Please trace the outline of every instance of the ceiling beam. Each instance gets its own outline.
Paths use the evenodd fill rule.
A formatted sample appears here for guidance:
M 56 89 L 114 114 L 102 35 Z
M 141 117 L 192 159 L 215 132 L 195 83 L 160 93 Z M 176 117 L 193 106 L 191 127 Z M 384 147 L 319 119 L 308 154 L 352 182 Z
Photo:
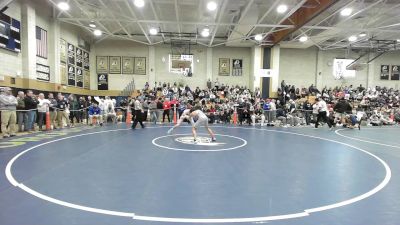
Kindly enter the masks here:
M 0 2 L 0 10 L 7 6 L 12 2 L 14 1 L 12 0 L 3 0 L 1 1 Z
M 274 44 L 277 44 L 289 35 L 297 30 L 329 8 L 334 4 L 338 2 L 338 0 L 319 0 L 319 5 L 316 0 L 306 0 L 302 5 L 313 5 L 318 4 L 318 6 L 313 8 L 309 7 L 308 8 L 304 7 L 299 7 L 297 10 L 281 23 L 282 24 L 290 25 L 294 25 L 294 28 L 274 33 L 266 38 L 271 38 Z
M 318 26 L 324 22 L 335 16 L 336 14 L 340 12 L 344 9 L 347 8 L 357 1 L 358 0 L 352 0 L 352 1 L 348 3 L 342 7 L 338 9 L 332 13 L 328 16 L 323 19 L 313 26 Z M 302 36 L 306 34 L 314 28 L 310 27 L 308 30 L 305 26 L 302 27 L 307 29 L 307 30 L 298 35 L 293 39 L 297 40 L 300 36 Z
M 92 33 L 92 30 L 86 26 L 81 22 L 79 21 L 75 21 L 77 24 L 86 30 L 90 33 Z M 51 4 L 55 7 L 57 7 L 56 1 L 55 3 L 53 0 L 49 0 Z M 64 13 L 68 16 L 72 18 L 73 18 L 71 14 L 65 11 Z
M 253 26 L 246 36 L 246 39 L 249 38 L 250 35 L 252 35 L 252 33 L 257 27 L 257 25 L 260 25 L 265 18 L 277 7 L 281 0 L 275 0 L 275 1 L 272 6 L 268 8 L 268 9 L 263 15 L 257 22 L 256 26 Z
M 365 7 L 358 11 L 347 17 L 343 20 L 340 21 L 340 24 L 342 24 L 349 20 L 357 15 L 361 14 L 361 13 L 366 11 L 374 7 L 378 4 L 379 4 L 383 1 L 385 0 L 375 0 L 377 1 L 373 3 L 366 7 Z M 323 42 L 319 42 L 319 44 L 324 42 L 322 41 Z M 380 30 L 379 32 L 381 32 Z
M 77 0 L 73 0 L 76 5 L 80 10 L 83 14 L 85 14 L 89 19 L 90 17 L 88 13 L 87 13 L 85 9 L 83 9 L 83 5 L 82 7 L 79 2 Z M 111 33 L 110 30 L 107 29 L 100 21 L 96 21 L 103 29 L 105 31 L 109 33 Z
M 285 15 L 278 23 L 278 24 L 282 25 L 284 21 L 288 18 L 301 7 L 302 7 L 307 0 L 303 0 L 300 2 Z M 274 32 L 275 28 L 274 26 L 273 28 L 269 30 L 271 31 L 266 32 L 264 36 L 263 37 L 263 41 L 265 41 L 266 37 Z M 293 29 L 296 26 L 292 25 L 291 25 Z
M 180 33 L 182 32 L 181 28 L 181 24 L 179 23 L 180 21 L 180 19 L 178 5 L 178 0 L 175 0 L 174 3 L 175 8 L 176 20 L 178 23 L 178 32 Z
M 128 1 L 129 0 L 126 0 L 124 1 L 133 18 L 139 27 L 141 31 L 142 31 L 145 36 L 147 40 L 150 45 L 152 44 L 152 42 L 149 37 L 147 33 L 144 29 L 140 22 L 139 21 L 138 19 L 137 21 L 137 17 Z
M 219 26 L 218 24 L 221 22 L 223 14 L 224 14 L 226 6 L 227 6 L 228 0 L 223 0 L 222 3 L 222 5 L 220 9 L 219 8 L 219 13 L 217 21 L 217 25 L 214 28 L 211 39 L 208 45 L 210 47 L 212 46 L 213 42 Z
M 109 35 L 110 36 L 126 40 L 128 40 L 139 43 L 146 45 L 149 45 L 149 43 L 134 39 L 135 38 L 131 38 L 118 35 L 112 34 L 114 33 L 102 32 Z M 63 22 L 78 26 L 84 28 L 86 28 L 86 26 L 72 21 L 63 21 Z
M 122 29 L 120 28 L 117 29 L 113 31 L 112 32 L 112 34 L 110 34 L 103 35 L 105 36 L 95 41 L 95 44 L 97 44 L 103 41 L 109 37 L 114 36 L 112 35 L 113 34 L 116 32 L 120 31 Z
M 254 0 L 251 0 L 247 2 L 246 6 L 245 6 L 243 11 L 241 11 L 239 20 L 236 23 L 236 25 L 234 25 L 234 28 L 227 27 L 229 33 L 229 30 L 234 31 L 237 27 L 243 25 L 241 24 L 248 13 L 254 2 Z M 233 37 L 234 39 L 233 32 L 230 32 L 228 39 L 228 40 L 232 38 Z M 245 32 L 248 33 L 248 30 Z
M 156 12 L 153 1 L 152 0 L 148 0 L 149 2 L 150 7 L 151 7 L 155 20 L 159 21 L 157 20 L 159 20 L 158 14 Z M 161 33 L 161 34 L 163 38 L 164 40 L 165 38 L 165 37 L 163 33 Z M 163 30 L 165 30 L 165 26 L 163 24 Z
M 202 25 L 217 26 L 215 25 L 222 26 L 234 26 L 238 24 L 236 23 L 226 23 L 206 22 L 188 21 L 184 21 L 176 22 L 178 21 L 156 20 L 145 20 L 131 19 L 133 20 L 125 19 L 119 19 L 120 22 L 124 22 L 143 23 L 147 23 L 152 24 L 156 23 L 160 24 L 187 25 Z M 271 24 L 242 24 L 240 25 L 247 26 L 267 27 L 271 28 L 275 27 L 280 28 L 291 28 L 295 27 L 293 25 Z M 92 19 L 84 18 L 58 18 L 61 20 L 85 21 L 89 21 Z M 110 18 L 95 18 L 99 21 L 115 21 L 114 19 Z

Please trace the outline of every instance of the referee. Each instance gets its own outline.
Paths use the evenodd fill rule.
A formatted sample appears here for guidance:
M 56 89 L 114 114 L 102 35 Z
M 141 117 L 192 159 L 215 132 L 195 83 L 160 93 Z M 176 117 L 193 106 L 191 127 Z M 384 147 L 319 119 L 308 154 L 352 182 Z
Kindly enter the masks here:
M 142 103 L 137 99 L 139 98 L 135 98 L 134 105 L 134 112 L 135 118 L 131 128 L 134 129 L 135 129 L 138 122 L 139 122 L 142 128 L 146 128 L 145 127 L 142 121 L 143 119 L 143 114 L 144 112 Z

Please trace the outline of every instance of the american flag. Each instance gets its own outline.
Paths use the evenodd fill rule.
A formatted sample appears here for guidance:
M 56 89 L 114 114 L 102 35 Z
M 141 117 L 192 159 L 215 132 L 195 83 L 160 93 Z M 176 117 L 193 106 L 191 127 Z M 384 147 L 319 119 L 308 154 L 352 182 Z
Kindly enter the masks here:
M 47 31 L 37 26 L 36 27 L 36 55 L 40 57 L 46 58 L 48 57 L 47 48 Z

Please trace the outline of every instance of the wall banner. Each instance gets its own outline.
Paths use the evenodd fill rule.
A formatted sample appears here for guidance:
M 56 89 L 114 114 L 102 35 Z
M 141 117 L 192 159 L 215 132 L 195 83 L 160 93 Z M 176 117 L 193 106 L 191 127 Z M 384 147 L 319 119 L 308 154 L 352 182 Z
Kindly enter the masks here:
M 134 60 L 134 74 L 142 75 L 146 75 L 146 58 L 144 57 L 135 57 Z
M 389 65 L 381 65 L 381 70 L 380 79 L 383 80 L 389 80 Z
M 391 76 L 391 80 L 400 80 L 400 65 L 392 65 Z
M 61 39 L 60 40 L 60 61 L 66 63 L 67 61 L 67 42 L 65 40 Z
M 122 74 L 134 74 L 134 58 L 132 57 L 122 57 Z
M 108 62 L 108 56 L 97 56 L 96 61 L 96 69 L 97 73 L 107 73 L 107 75 L 109 71 Z
M 228 58 L 219 58 L 219 75 L 222 76 L 229 76 L 230 74 L 230 59 Z
M 65 63 L 60 63 L 60 68 L 61 84 L 63 85 L 67 85 L 68 83 L 68 78 L 67 67 Z
M 104 73 L 99 73 L 98 76 L 98 90 L 108 90 L 108 74 Z
M 77 66 L 76 71 L 76 86 L 82 88 L 83 86 L 83 70 L 82 68 L 78 68 Z
M 243 68 L 243 60 L 241 59 L 233 59 L 232 62 L 232 76 L 242 76 Z
M 86 70 L 90 70 L 90 66 L 89 53 L 85 51 L 83 51 L 83 68 Z
M 75 64 L 75 49 L 74 45 L 73 45 L 69 43 L 68 44 L 68 64 L 76 65 Z
M 83 75 L 84 83 L 83 81 L 84 89 L 90 89 L 90 72 L 85 70 L 83 71 Z
M 76 81 L 75 66 L 70 64 L 68 66 L 68 85 L 70 86 L 74 86 L 76 85 Z
M 112 74 L 121 74 L 121 57 L 119 56 L 110 56 L 109 59 L 109 73 Z
M 82 68 L 83 66 L 83 53 L 82 49 L 78 48 L 76 48 L 76 66 Z

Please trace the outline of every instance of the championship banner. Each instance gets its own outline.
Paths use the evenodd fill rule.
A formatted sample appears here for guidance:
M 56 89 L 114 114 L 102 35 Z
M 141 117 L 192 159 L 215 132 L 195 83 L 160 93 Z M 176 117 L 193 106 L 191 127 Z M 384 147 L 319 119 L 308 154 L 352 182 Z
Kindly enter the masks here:
M 108 90 L 108 74 L 104 73 L 99 73 L 98 76 L 98 90 Z
M 67 42 L 65 40 L 61 39 L 60 40 L 60 61 L 66 63 L 67 61 Z
M 109 59 L 109 73 L 112 74 L 121 74 L 121 57 L 119 56 L 110 56 Z
M 84 85 L 84 89 L 90 89 L 90 72 L 85 70 L 83 72 Z
M 90 66 L 89 53 L 85 51 L 83 51 L 83 68 L 86 70 L 90 70 Z
M 142 75 L 146 75 L 146 58 L 144 57 L 135 57 L 134 60 L 134 74 Z
M 36 66 L 36 70 L 37 80 L 44 81 L 45 81 L 49 82 L 50 80 L 50 67 L 45 65 L 39 64 L 37 62 Z
M 76 66 L 82 68 L 83 66 L 83 53 L 81 49 L 80 48 L 76 48 Z
M 65 63 L 61 63 L 60 65 L 60 69 L 61 83 L 63 85 L 67 85 L 68 79 L 67 71 L 67 67 Z
M 229 76 L 230 74 L 230 59 L 228 58 L 219 58 L 219 75 L 222 76 Z
M 381 65 L 381 70 L 380 79 L 383 80 L 389 80 L 389 65 Z
M 76 86 L 82 88 L 83 86 L 83 72 L 82 68 L 78 68 L 77 66 L 76 71 Z
M 97 56 L 96 61 L 96 69 L 97 73 L 108 73 L 109 69 L 108 64 L 108 56 Z
M 75 64 L 75 49 L 74 45 L 73 45 L 69 43 L 68 44 L 68 64 L 76 65 Z
M 134 74 L 134 58 L 132 57 L 122 57 L 122 74 Z
M 392 65 L 392 67 L 391 80 L 400 80 L 400 65 Z
M 233 59 L 232 62 L 232 76 L 242 76 L 243 66 L 243 60 L 241 59 Z
M 75 66 L 69 64 L 68 67 L 68 85 L 71 86 L 75 86 L 76 84 L 75 70 Z

